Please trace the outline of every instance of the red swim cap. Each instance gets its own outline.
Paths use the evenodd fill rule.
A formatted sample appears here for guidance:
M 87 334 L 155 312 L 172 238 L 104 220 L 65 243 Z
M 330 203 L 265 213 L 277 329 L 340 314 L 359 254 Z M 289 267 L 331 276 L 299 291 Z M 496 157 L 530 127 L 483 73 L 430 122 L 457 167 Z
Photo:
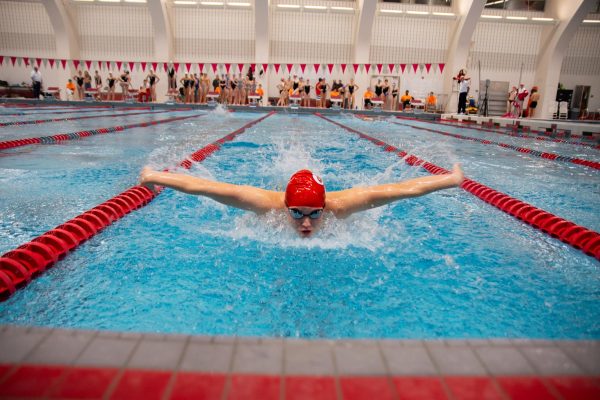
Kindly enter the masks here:
M 323 208 L 325 205 L 325 188 L 322 179 L 308 170 L 301 170 L 292 175 L 286 188 L 285 197 L 285 202 L 287 207 L 308 207 Z

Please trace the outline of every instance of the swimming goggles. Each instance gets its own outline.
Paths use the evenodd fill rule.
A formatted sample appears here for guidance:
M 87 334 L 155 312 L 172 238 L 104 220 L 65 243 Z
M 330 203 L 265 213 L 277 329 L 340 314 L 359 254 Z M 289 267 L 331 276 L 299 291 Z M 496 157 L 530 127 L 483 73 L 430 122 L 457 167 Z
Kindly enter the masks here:
M 288 208 L 288 210 L 293 219 L 301 219 L 306 216 L 310 218 L 311 219 L 316 219 L 320 217 L 322 215 L 323 209 L 319 209 L 309 212 L 311 213 L 306 214 L 295 208 Z

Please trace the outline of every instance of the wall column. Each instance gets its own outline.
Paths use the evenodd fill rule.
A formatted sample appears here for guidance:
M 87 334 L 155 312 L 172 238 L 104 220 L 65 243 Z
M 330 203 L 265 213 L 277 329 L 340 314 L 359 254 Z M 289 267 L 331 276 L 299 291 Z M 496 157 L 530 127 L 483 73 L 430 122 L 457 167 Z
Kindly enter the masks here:
M 154 61 L 159 62 L 166 62 L 173 61 L 174 52 L 174 42 L 171 24 L 165 0 L 148 0 L 148 9 L 152 20 L 154 35 Z M 157 101 L 161 102 L 166 100 L 166 94 L 168 91 L 168 76 L 160 71 L 155 71 L 159 76 L 160 80 L 157 86 Z
M 593 10 L 596 3 L 594 0 L 573 0 L 569 1 L 553 0 L 546 0 L 545 15 L 559 21 L 557 26 L 545 28 L 542 38 L 543 42 L 538 57 L 535 76 L 535 80 L 540 90 L 540 99 L 538 103 L 536 115 L 537 118 L 552 118 L 550 106 L 555 101 L 563 59 L 570 43 L 586 15 Z
M 461 69 L 466 68 L 467 61 L 471 45 L 472 38 L 477 24 L 484 8 L 485 2 L 480 0 L 453 0 L 453 9 L 458 18 L 449 44 L 445 59 L 446 63 L 443 78 L 443 91 L 450 96 L 446 105 L 445 112 L 456 112 L 458 104 L 457 93 L 452 92 L 453 83 L 452 78 Z M 469 77 L 472 74 L 468 73 Z
M 366 64 L 370 63 L 370 50 L 374 20 L 377 8 L 377 0 L 357 0 L 359 12 L 354 43 L 354 63 L 359 64 Z M 364 107 L 362 97 L 364 92 L 370 84 L 370 75 L 363 71 L 358 70 L 355 76 L 355 82 L 360 88 L 356 96 L 356 102 L 360 109 Z
M 57 59 L 78 59 L 80 55 L 80 48 L 78 38 L 77 31 L 72 22 L 71 17 L 62 0 L 41 0 L 51 23 L 55 35 L 56 45 L 56 53 L 55 55 Z M 66 100 L 65 86 L 68 79 L 74 76 L 76 72 L 69 63 L 67 68 L 63 70 L 58 66 L 58 82 L 49 86 L 59 86 L 61 89 L 61 97 Z
M 263 63 L 269 63 L 270 59 L 269 12 L 270 4 L 270 0 L 255 0 L 255 12 L 254 16 L 255 34 L 255 61 L 256 65 L 255 76 L 257 84 L 261 83 L 265 92 L 263 99 L 263 105 L 267 104 L 268 98 L 270 94 L 268 90 L 269 84 L 269 74 L 268 69 L 264 71 L 263 76 L 258 76 L 258 74 L 262 68 Z

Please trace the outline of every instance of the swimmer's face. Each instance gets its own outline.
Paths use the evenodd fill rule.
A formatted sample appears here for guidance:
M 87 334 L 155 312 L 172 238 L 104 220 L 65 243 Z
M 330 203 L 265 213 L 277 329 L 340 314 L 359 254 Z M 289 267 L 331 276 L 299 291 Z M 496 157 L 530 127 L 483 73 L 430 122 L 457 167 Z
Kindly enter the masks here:
M 323 218 L 323 208 L 307 207 L 290 207 L 288 210 L 288 217 L 294 228 L 300 235 L 301 237 L 306 238 L 310 237 L 320 226 Z

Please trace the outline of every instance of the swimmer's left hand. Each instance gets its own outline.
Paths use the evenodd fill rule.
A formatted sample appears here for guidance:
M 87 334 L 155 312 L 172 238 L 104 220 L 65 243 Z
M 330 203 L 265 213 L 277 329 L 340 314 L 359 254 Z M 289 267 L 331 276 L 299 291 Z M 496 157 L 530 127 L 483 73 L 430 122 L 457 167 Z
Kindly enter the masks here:
M 156 193 L 156 189 L 154 183 L 152 183 L 151 179 L 153 175 L 157 172 L 150 168 L 151 167 L 145 166 L 140 173 L 139 180 L 139 184 L 146 187 L 152 191 Z

